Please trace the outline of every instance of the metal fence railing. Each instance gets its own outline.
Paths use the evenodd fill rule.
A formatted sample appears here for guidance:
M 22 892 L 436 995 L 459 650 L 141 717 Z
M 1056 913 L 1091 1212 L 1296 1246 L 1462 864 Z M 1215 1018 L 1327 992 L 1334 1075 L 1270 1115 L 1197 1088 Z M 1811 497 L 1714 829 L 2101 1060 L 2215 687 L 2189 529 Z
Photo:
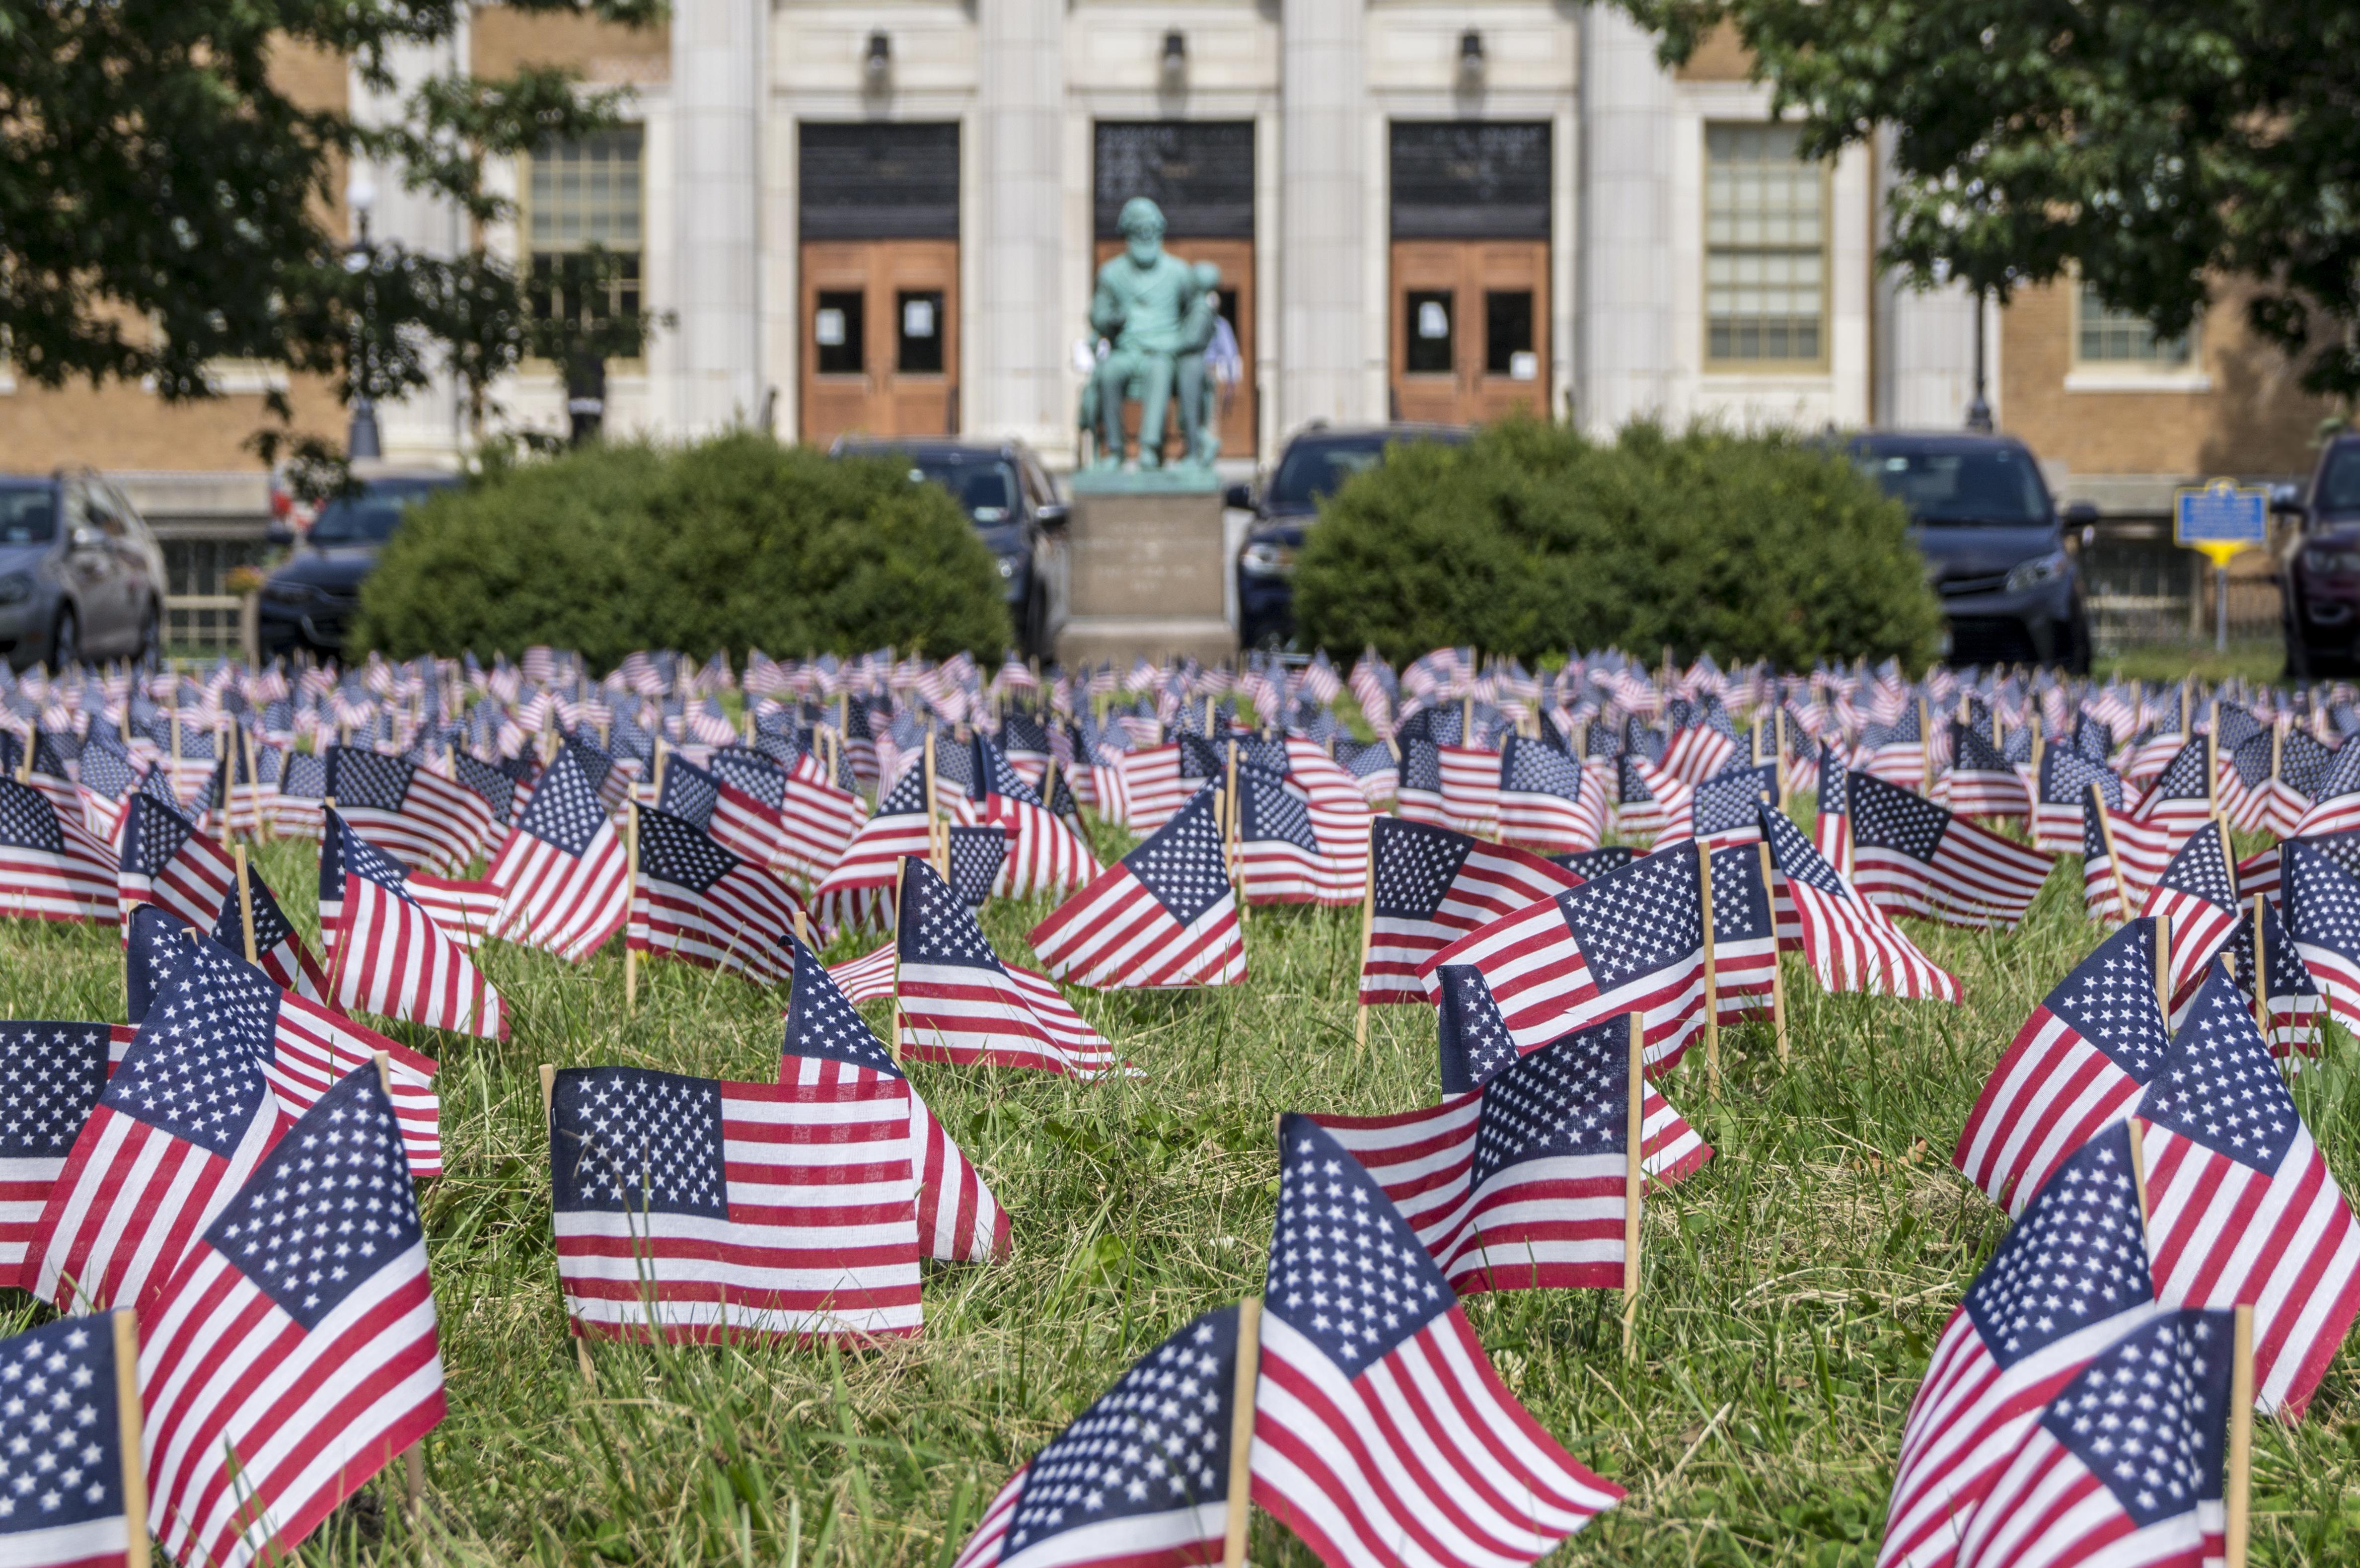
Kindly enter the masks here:
M 2103 658 L 2133 647 L 2210 645 L 2215 635 L 2216 578 L 2204 558 L 2173 544 L 2167 528 L 2156 524 L 2101 525 L 2096 538 L 2080 551 L 2095 654 Z M 2278 637 L 2281 626 L 2281 596 L 2271 551 L 2255 550 L 2233 561 L 2228 584 L 2228 635 L 2234 642 Z

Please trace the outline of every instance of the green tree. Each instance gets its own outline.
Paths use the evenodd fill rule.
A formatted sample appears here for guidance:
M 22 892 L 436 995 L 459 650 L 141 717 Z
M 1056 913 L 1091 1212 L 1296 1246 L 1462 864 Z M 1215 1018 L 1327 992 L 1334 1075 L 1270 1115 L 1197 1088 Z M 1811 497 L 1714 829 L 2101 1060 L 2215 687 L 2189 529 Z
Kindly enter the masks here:
M 1683 62 L 1716 27 L 1732 25 L 1784 112 L 1801 119 L 1806 155 L 1821 158 L 1875 136 L 1888 140 L 1899 181 L 1889 201 L 1885 256 L 1922 283 L 1955 279 L 2004 301 L 2015 288 L 2053 280 L 2074 264 L 2110 306 L 2145 315 L 2162 335 L 2185 331 L 2225 279 L 2245 286 L 2252 327 L 2300 363 L 2310 389 L 2350 399 L 2360 388 L 2360 98 L 2351 91 L 2351 62 L 2360 49 L 2360 3 L 2335 0 L 1619 0 L 1644 25 L 1659 31 L 1665 61 Z
M 384 125 L 300 103 L 271 79 L 273 56 L 295 44 L 345 57 L 377 93 L 392 93 L 391 51 L 450 39 L 464 13 L 463 0 L 0 0 L 0 343 L 18 375 L 40 385 L 148 378 L 167 401 L 211 397 L 207 364 L 222 357 L 263 360 L 350 388 L 357 359 L 372 397 L 399 397 L 447 365 L 479 414 L 490 383 L 527 354 L 574 353 L 564 322 L 533 310 L 525 278 L 478 245 L 447 258 L 381 245 L 366 267 L 348 267 L 344 237 L 331 230 L 343 169 L 356 157 L 459 207 L 478 232 L 511 208 L 486 187 L 486 163 L 616 124 L 619 94 L 586 92 L 568 71 L 530 67 L 505 78 L 441 77 L 420 83 Z M 645 25 L 663 15 L 663 0 L 508 0 L 515 8 Z M 288 401 L 271 395 L 275 427 L 257 433 L 266 460 L 287 449 Z M 313 458 L 327 451 L 316 439 L 297 447 Z M 611 321 L 584 329 L 613 336 Z

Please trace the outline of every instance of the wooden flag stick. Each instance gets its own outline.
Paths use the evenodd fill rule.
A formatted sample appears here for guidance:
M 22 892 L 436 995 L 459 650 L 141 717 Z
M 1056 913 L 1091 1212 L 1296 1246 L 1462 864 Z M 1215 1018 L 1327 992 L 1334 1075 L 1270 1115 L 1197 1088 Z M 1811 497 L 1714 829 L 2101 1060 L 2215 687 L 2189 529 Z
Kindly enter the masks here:
M 1931 799 L 1934 777 L 1934 749 L 1931 743 L 1928 702 L 1922 691 L 1918 699 L 1921 756 L 1921 796 Z
M 1635 1010 L 1628 1016 L 1628 1098 L 1623 1268 L 1622 1351 L 1626 1359 L 1635 1358 L 1635 1322 L 1640 1282 L 1642 1197 L 1644 1175 L 1644 1014 Z
M 2256 1026 L 2267 1042 L 2270 1029 L 2268 1001 L 2268 966 L 2265 951 L 2265 895 L 2256 892 L 2252 898 L 2253 979 L 2255 991 L 2254 1008 Z
M 2250 1535 L 2250 1504 L 2254 1389 L 2253 1306 L 2242 1303 L 2234 1309 L 2233 1357 L 2224 1498 L 2224 1568 L 2246 1568 Z
M 793 930 L 797 941 L 808 948 L 812 945 L 811 931 L 807 909 L 799 903 L 793 911 Z
M 1224 1568 L 1244 1568 L 1251 1506 L 1251 1453 L 1258 1386 L 1260 1298 L 1251 1298 L 1240 1303 L 1237 1331 L 1236 1365 L 1233 1383 L 1229 1459 L 1223 1562 Z
M 895 954 L 891 971 L 891 985 L 889 996 L 890 1017 L 887 1042 L 890 1058 L 898 1064 L 901 1059 L 902 1027 L 902 1014 L 899 986 L 900 956 L 899 950 L 901 920 L 906 911 L 906 899 L 901 897 L 901 889 L 905 887 L 909 874 L 909 857 L 903 856 L 900 864 L 900 876 L 897 881 L 895 931 L 894 936 Z
M 554 1081 L 557 1070 L 552 1063 L 543 1062 L 539 1065 L 544 1114 L 544 1131 L 550 1140 L 553 1177 L 556 1157 L 552 1115 Z M 595 1383 L 595 1374 L 585 1338 L 577 1329 L 574 1335 L 578 1367 L 585 1382 Z
M 143 1412 L 138 1383 L 138 1342 L 136 1312 L 128 1307 L 112 1312 L 117 1414 L 122 1471 L 121 1484 L 126 1532 L 125 1568 L 149 1568 L 151 1545 L 148 1524 L 148 1500 L 143 1448 Z
M 2126 924 L 2133 917 L 2125 886 L 2123 861 L 2116 845 L 2108 810 L 2096 783 L 2085 786 L 2087 803 L 2096 811 L 2101 840 L 2105 848 L 2108 861 L 2108 874 L 2112 882 L 2118 918 Z
M 1770 967 L 1774 1030 L 1780 1062 L 1784 1065 L 1791 1060 L 1791 1051 L 1782 967 L 1777 952 L 1775 904 L 1771 880 L 1772 865 L 1769 847 L 1765 839 L 1757 845 L 1766 904 L 1770 909 L 1772 931 L 1772 964 Z
M 1233 735 L 1228 740 L 1224 791 L 1224 823 L 1223 839 L 1225 864 L 1240 924 L 1245 920 L 1247 908 L 1242 881 L 1241 847 L 1241 808 L 1239 797 L 1239 759 L 1237 739 Z
M 2159 912 L 2155 917 L 2156 985 L 2158 1006 L 2169 1029 L 2171 1008 L 2170 953 L 2171 942 L 2169 918 Z
M 639 867 L 639 806 L 635 800 L 628 802 L 627 812 L 626 842 L 629 898 L 635 904 L 638 895 Z M 630 943 L 627 920 L 625 956 L 627 1011 L 636 1011 L 639 979 L 638 950 Z
M 2149 1214 L 2146 1163 L 2144 1152 L 2144 1127 L 2135 1114 L 2127 1119 L 2126 1125 L 2130 1149 L 2133 1179 L 2144 1226 Z
M 1358 999 L 1362 987 L 1372 933 L 1374 890 L 1374 828 L 1376 818 L 1371 819 L 1364 880 L 1364 890 L 1359 955 L 1354 982 L 1356 996 L 1356 1050 L 1365 1051 L 1368 1043 L 1369 1006 Z
M 1699 892 L 1699 901 L 1704 1000 L 1704 1044 L 1710 1094 L 1718 1096 L 1721 1087 L 1720 1036 L 1712 898 L 1712 851 L 1704 840 L 1696 840 Z
M 247 846 L 238 844 L 233 849 L 244 955 L 248 964 L 258 964 Z

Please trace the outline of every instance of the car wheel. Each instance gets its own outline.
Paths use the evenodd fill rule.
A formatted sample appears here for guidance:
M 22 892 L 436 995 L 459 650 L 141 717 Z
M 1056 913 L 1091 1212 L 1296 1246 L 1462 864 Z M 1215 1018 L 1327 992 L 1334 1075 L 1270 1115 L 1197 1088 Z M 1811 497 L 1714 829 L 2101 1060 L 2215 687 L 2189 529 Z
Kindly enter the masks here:
M 61 607 L 52 627 L 46 663 L 53 675 L 62 672 L 79 658 L 79 630 L 77 617 L 71 605 Z

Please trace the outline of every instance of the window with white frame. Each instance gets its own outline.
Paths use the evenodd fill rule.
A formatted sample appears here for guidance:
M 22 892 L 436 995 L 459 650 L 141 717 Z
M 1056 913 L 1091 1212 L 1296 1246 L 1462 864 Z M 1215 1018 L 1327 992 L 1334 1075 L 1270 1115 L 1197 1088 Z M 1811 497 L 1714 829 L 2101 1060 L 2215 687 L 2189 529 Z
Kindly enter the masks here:
M 643 134 L 639 126 L 624 126 L 575 140 L 548 141 L 530 158 L 522 201 L 522 227 L 535 311 L 543 316 L 561 311 L 588 318 L 638 314 L 640 305 L 643 212 Z M 564 257 L 597 249 L 614 259 L 603 299 L 563 299 Z
M 1821 365 L 1826 354 L 1827 173 L 1823 165 L 1799 158 L 1799 128 L 1779 124 L 1713 124 L 1706 126 L 1706 361 L 1712 369 L 1732 369 Z
M 2152 327 L 2142 316 L 2106 306 L 2095 285 L 2084 279 L 2077 287 L 2074 357 L 2081 365 L 2132 368 L 2179 369 L 2190 364 L 2192 344 L 2188 332 L 2159 339 Z

